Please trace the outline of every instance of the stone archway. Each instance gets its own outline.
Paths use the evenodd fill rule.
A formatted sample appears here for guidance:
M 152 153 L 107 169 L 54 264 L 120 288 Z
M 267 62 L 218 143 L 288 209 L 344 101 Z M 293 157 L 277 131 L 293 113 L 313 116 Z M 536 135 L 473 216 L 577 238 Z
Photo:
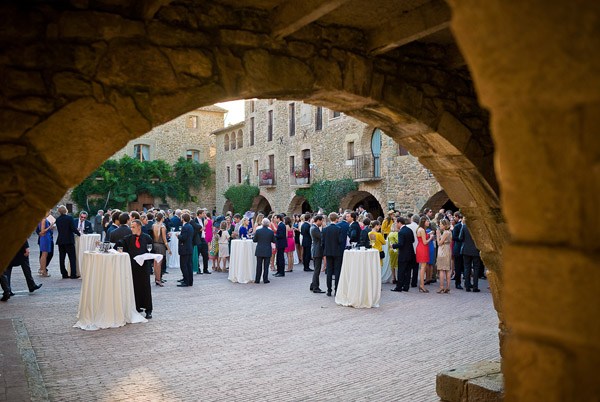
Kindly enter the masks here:
M 358 191 L 353 191 L 347 194 L 340 202 L 340 207 L 343 209 L 347 209 L 354 210 L 361 205 L 376 219 L 379 216 L 385 217 L 383 208 L 375 196 L 369 192 L 360 190 Z
M 272 208 L 271 203 L 264 194 L 263 195 L 261 191 L 261 194 L 260 194 L 254 198 L 251 210 L 255 212 L 262 212 L 265 216 L 266 217 L 273 211 Z
M 453 212 L 457 210 L 457 208 L 445 191 L 442 190 L 431 196 L 423 206 L 423 209 L 427 208 L 431 208 L 436 213 L 442 208 L 447 210 L 449 209 L 453 211 Z
M 234 210 L 233 207 L 234 207 L 232 202 L 231 202 L 228 198 L 224 204 L 223 209 L 223 214 L 225 214 Z
M 305 197 L 295 195 L 290 202 L 288 209 L 288 215 L 298 214 L 311 211 L 311 207 Z

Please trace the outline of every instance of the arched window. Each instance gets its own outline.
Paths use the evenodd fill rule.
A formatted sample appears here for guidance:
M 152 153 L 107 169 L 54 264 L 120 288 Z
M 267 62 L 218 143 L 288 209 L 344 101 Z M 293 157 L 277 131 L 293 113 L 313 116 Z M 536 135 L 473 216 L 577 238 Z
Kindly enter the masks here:
M 235 132 L 232 132 L 230 136 L 230 148 L 231 150 L 235 150 L 236 148 L 236 136 Z
M 237 134 L 237 148 L 243 148 L 243 133 L 241 129 L 240 129 Z
M 225 151 L 229 151 L 229 134 L 227 134 L 225 135 L 224 144 L 224 149 Z
M 141 161 L 149 161 L 150 159 L 150 146 L 146 144 L 135 144 L 134 147 L 134 153 L 133 157 L 138 160 Z

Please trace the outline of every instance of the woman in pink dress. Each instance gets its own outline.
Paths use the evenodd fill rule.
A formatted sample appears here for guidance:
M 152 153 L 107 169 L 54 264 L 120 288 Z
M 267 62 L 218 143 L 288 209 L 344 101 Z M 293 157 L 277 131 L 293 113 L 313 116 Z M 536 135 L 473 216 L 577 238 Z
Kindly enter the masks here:
M 429 220 L 426 216 L 420 217 L 419 225 L 417 232 L 416 262 L 419 264 L 419 282 L 420 280 L 419 292 L 428 293 L 429 291 L 424 288 L 424 279 L 426 272 L 426 268 L 430 258 L 429 252 L 429 248 L 428 244 L 433 238 L 433 236 L 427 235 L 426 230 L 430 224 Z
M 284 221 L 286 228 L 287 246 L 284 251 L 287 253 L 288 263 L 288 268 L 286 272 L 293 272 L 294 259 L 295 243 L 293 223 L 290 217 L 286 216 Z

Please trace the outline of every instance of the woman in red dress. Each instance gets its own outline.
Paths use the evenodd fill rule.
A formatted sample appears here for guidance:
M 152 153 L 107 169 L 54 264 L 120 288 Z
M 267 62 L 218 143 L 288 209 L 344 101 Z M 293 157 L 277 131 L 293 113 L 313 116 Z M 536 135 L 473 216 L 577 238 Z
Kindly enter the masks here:
M 288 263 L 288 268 L 285 272 L 292 272 L 293 270 L 294 261 L 295 241 L 295 237 L 294 232 L 293 223 L 290 217 L 286 216 L 284 221 L 286 228 L 287 246 L 284 251 L 287 253 Z
M 428 235 L 426 232 L 427 227 L 429 227 L 429 219 L 425 216 L 421 217 L 419 222 L 419 226 L 417 230 L 417 237 L 416 260 L 419 265 L 419 279 L 420 281 L 419 292 L 428 293 L 429 291 L 424 288 L 424 276 L 425 278 L 427 264 L 428 264 L 430 259 L 428 243 L 433 239 L 433 235 Z

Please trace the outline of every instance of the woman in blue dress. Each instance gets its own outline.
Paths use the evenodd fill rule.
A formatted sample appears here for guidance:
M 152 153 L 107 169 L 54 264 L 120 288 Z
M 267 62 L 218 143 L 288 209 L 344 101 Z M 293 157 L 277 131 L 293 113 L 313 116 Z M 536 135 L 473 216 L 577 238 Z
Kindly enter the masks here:
M 433 240 L 429 242 L 429 254 L 430 258 L 426 270 L 426 285 L 433 283 L 436 283 L 436 279 L 434 276 L 433 268 L 436 263 L 436 246 L 435 242 L 436 230 L 431 229 L 427 228 L 426 232 L 429 237 L 430 234 L 433 238 Z
M 39 239 L 38 239 L 40 250 L 40 267 L 39 272 L 40 276 L 46 277 L 50 277 L 47 268 L 52 258 L 54 245 L 53 240 L 53 226 L 50 222 L 46 216 L 38 225 L 38 231 Z M 47 217 L 50 215 L 51 211 L 48 211 Z

